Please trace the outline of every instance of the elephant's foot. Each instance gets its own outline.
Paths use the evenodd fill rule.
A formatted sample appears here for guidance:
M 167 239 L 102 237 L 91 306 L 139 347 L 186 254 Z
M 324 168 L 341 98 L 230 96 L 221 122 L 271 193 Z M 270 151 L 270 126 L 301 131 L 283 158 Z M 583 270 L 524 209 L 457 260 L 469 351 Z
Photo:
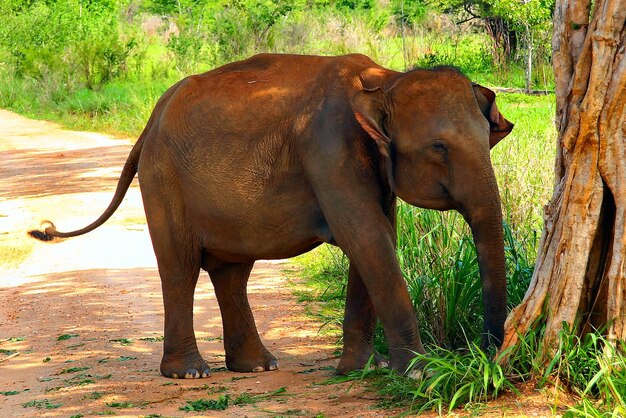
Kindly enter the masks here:
M 372 364 L 375 367 L 383 368 L 388 367 L 389 363 L 378 353 L 373 351 L 372 348 L 363 349 L 356 351 L 345 348 L 336 370 L 337 374 L 343 375 L 355 370 L 364 369 L 373 353 L 374 356 Z
M 422 361 L 413 362 L 413 359 L 419 354 L 426 354 L 422 347 L 416 351 L 404 348 L 400 349 L 391 350 L 390 368 L 401 374 L 404 374 L 413 377 L 417 375 L 421 375 L 421 370 L 425 367 Z
M 276 358 L 263 347 L 262 349 L 248 350 L 239 349 L 235 355 L 227 351 L 226 358 L 226 365 L 229 370 L 239 372 L 255 372 L 272 371 L 278 369 L 278 362 Z
M 209 377 L 211 373 L 210 369 L 206 361 L 202 357 L 198 352 L 184 357 L 168 356 L 164 355 L 160 366 L 160 370 L 163 376 L 171 378 L 183 378 L 188 379 Z

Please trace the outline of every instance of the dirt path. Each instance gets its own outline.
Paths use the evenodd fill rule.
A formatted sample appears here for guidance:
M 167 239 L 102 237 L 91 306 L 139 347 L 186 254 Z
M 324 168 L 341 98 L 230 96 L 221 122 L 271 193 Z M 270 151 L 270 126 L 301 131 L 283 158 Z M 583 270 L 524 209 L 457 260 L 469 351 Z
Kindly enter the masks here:
M 162 307 L 160 285 L 136 181 L 118 211 L 110 221 L 90 234 L 51 244 L 35 242 L 25 237 L 26 230 L 38 227 L 41 219 L 53 219 L 61 231 L 82 227 L 96 218 L 110 201 L 120 171 L 132 143 L 98 134 L 62 130 L 53 123 L 30 120 L 0 109 L 0 252 L 4 251 L 5 263 L 0 265 L 0 417 L 96 415 L 141 416 L 156 414 L 167 416 L 381 416 L 389 413 L 371 408 L 376 402 L 376 395 L 365 392 L 359 384 L 319 385 L 332 375 L 332 367 L 336 365 L 334 338 L 318 334 L 319 324 L 305 315 L 303 305 L 297 303 L 281 272 L 285 266 L 275 262 L 258 262 L 250 280 L 249 294 L 262 340 L 280 361 L 280 371 L 261 373 L 234 373 L 224 369 L 221 318 L 210 280 L 202 273 L 196 292 L 195 326 L 201 352 L 214 368 L 212 378 L 196 380 L 172 380 L 161 377 L 158 370 L 162 347 Z M 216 399 L 228 395 L 232 401 L 226 411 L 186 412 L 179 409 L 189 401 L 203 398 Z M 241 394 L 263 395 L 244 405 L 231 405 Z M 271 394 L 284 387 L 284 394 Z

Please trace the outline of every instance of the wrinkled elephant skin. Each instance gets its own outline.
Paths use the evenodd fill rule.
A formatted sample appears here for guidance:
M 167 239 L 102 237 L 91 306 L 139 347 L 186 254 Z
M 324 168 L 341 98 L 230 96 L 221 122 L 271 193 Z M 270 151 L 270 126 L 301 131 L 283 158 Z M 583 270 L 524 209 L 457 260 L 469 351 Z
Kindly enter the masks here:
M 193 296 L 200 269 L 209 272 L 222 314 L 227 368 L 242 372 L 273 370 L 279 366 L 275 357 L 265 348 L 258 335 L 246 293 L 247 280 L 255 260 L 293 257 L 324 243 L 338 245 L 350 260 L 344 328 L 344 350 L 337 369 L 340 374 L 362 367 L 373 352 L 372 340 L 375 324 L 380 319 L 390 348 L 389 366 L 404 373 L 414 352 L 424 352 L 411 302 L 396 256 L 396 196 L 418 207 L 460 211 L 470 225 L 477 247 L 485 305 L 485 345 L 500 344 L 506 312 L 506 283 L 499 194 L 488 151 L 513 128 L 496 108 L 494 92 L 472 83 L 452 67 L 398 73 L 381 67 L 363 55 L 328 57 L 265 54 L 184 79 L 164 93 L 127 160 L 111 204 L 95 223 L 75 232 L 61 233 L 50 223 L 44 232 L 31 231 L 36 238 L 70 237 L 89 232 L 106 221 L 118 207 L 134 175 L 138 173 L 148 225 L 161 276 L 165 311 L 164 352 L 160 371 L 167 377 L 192 378 L 209 376 L 210 370 L 197 349 L 193 326 Z

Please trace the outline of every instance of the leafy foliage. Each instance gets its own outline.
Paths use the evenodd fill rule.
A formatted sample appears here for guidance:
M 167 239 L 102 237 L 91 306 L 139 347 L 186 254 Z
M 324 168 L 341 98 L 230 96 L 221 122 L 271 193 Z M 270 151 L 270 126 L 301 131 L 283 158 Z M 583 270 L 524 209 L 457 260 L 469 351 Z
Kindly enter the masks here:
M 179 408 L 180 410 L 188 412 L 198 412 L 210 410 L 224 410 L 228 407 L 230 399 L 230 395 L 220 395 L 217 400 L 212 400 L 204 398 L 193 401 L 187 401 L 187 404 L 184 406 Z

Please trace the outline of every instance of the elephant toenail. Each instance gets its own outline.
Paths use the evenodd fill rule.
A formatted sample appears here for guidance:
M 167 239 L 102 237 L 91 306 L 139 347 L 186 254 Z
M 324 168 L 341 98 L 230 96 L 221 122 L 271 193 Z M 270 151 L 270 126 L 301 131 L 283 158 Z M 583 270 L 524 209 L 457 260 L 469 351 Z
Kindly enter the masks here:
M 209 377 L 211 374 L 212 373 L 208 370 L 207 370 L 203 372 L 202 375 L 203 378 Z
M 177 379 L 179 378 L 179 375 L 176 373 L 172 373 L 171 377 Z
M 186 375 L 185 373 L 185 378 L 188 379 L 195 378 L 199 378 L 200 376 L 199 372 L 195 370 L 192 369 L 192 370 L 187 371 Z
M 279 369 L 278 368 L 278 364 L 272 364 L 269 366 L 269 370 L 271 371 Z
M 423 370 L 419 369 L 414 369 L 407 373 L 407 377 L 408 377 L 414 380 L 420 380 L 424 377 L 425 377 Z
M 378 367 L 383 368 L 388 368 L 389 364 L 389 363 L 385 361 L 381 361 L 378 365 Z
M 262 366 L 258 366 L 256 367 L 251 371 L 256 372 L 260 372 L 265 371 L 265 368 Z

